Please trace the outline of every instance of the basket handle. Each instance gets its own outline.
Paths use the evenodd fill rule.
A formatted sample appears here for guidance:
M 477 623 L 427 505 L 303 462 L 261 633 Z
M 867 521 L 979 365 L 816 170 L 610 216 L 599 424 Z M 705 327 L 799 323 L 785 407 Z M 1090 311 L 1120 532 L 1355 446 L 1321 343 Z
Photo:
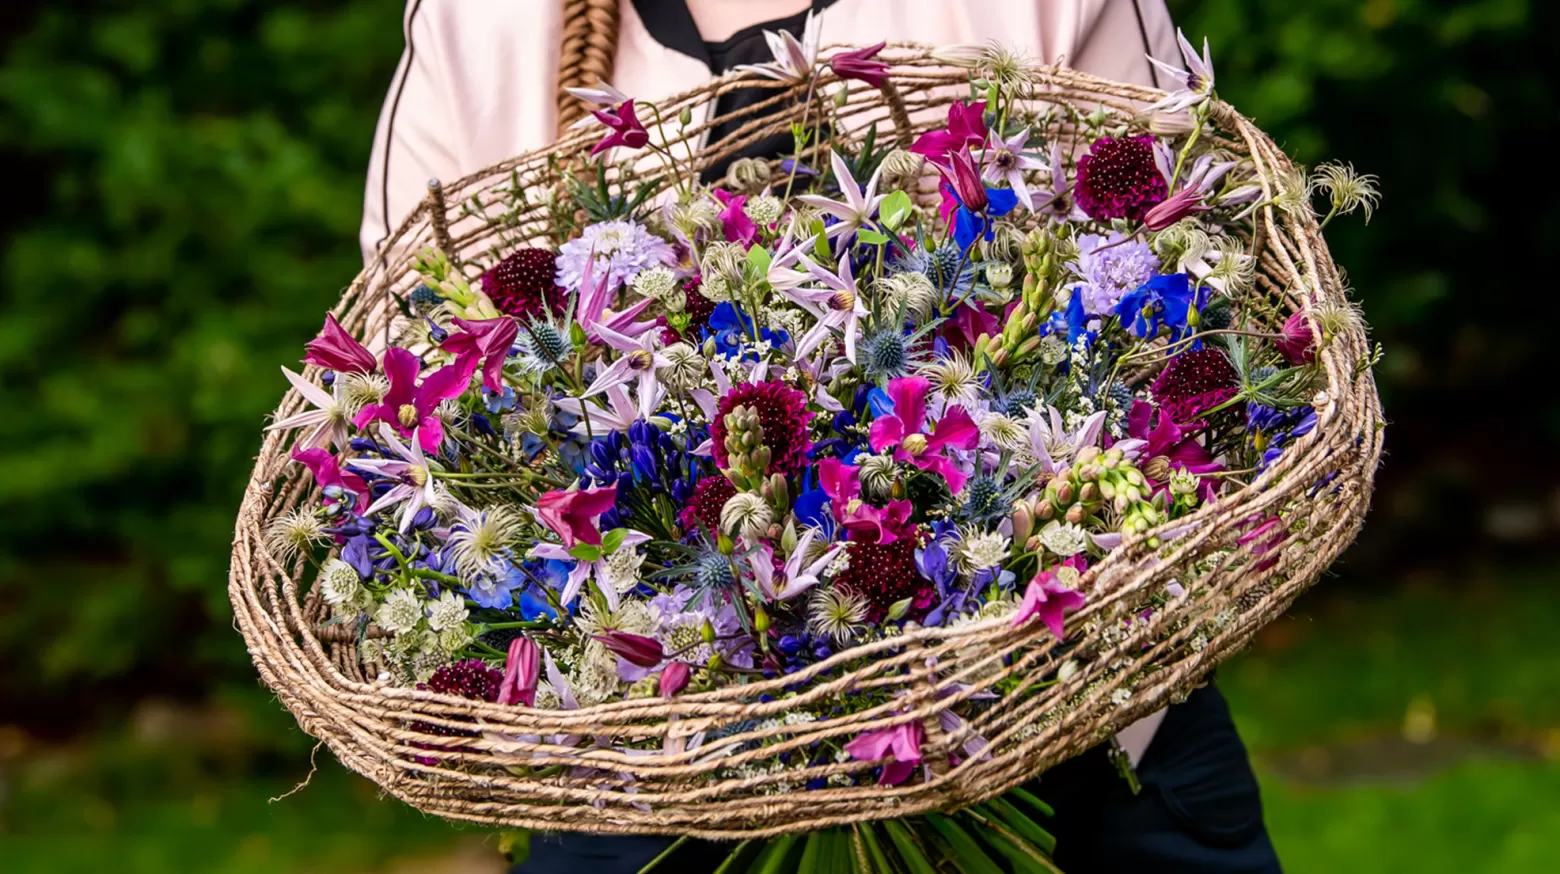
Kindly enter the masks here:
M 583 102 L 567 93 L 567 89 L 573 87 L 594 87 L 598 81 L 610 82 L 613 71 L 619 27 L 619 0 L 563 0 L 562 17 L 563 28 L 559 60 L 557 94 L 557 134 L 561 138 L 571 124 L 586 114 L 586 108 Z

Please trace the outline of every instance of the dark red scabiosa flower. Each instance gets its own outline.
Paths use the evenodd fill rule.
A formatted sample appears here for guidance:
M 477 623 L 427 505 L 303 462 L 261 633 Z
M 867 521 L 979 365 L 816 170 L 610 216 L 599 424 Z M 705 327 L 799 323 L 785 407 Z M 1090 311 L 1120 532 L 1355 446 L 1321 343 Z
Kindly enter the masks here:
M 848 568 L 832 580 L 838 588 L 866 601 L 868 606 L 868 622 L 881 622 L 895 603 L 907 599 L 913 600 L 906 618 L 921 619 L 935 600 L 935 592 L 930 583 L 919 574 L 915 559 L 915 550 L 922 545 L 924 530 L 918 525 L 905 523 L 894 530 L 895 538 L 889 543 L 852 540 L 845 546 L 849 556 Z
M 1195 421 L 1206 412 L 1229 400 L 1238 393 L 1239 375 L 1224 352 L 1210 347 L 1183 353 L 1173 358 L 1155 380 L 1151 388 L 1153 396 L 1164 415 L 1168 415 L 1173 422 L 1184 425 Z
M 516 251 L 482 274 L 480 278 L 482 291 L 491 299 L 500 311 L 512 316 L 525 317 L 541 315 L 545 309 L 555 314 L 563 312 L 566 302 L 566 291 L 556 283 L 556 252 L 537 248 L 523 248 Z
M 1078 204 L 1093 220 L 1104 221 L 1125 217 L 1135 222 L 1142 221 L 1147 211 L 1165 200 L 1168 195 L 1168 187 L 1154 160 L 1151 135 L 1119 138 L 1103 137 L 1092 142 L 1089 153 L 1078 159 L 1075 195 Z
M 683 336 L 684 341 L 695 343 L 699 340 L 701 329 L 706 327 L 717 303 L 700 293 L 701 279 L 697 276 L 684 281 L 682 288 L 686 298 L 685 311 L 689 317 L 689 324 Z
M 417 684 L 416 689 L 453 695 L 473 700 L 497 702 L 504 675 L 504 671 L 488 667 L 482 660 L 470 659 L 441 666 L 434 671 L 427 682 Z M 425 734 L 453 737 L 477 737 L 478 732 L 419 722 L 413 722 L 410 729 Z M 462 749 L 457 746 L 445 746 L 416 743 L 417 747 L 433 751 Z M 418 757 L 423 764 L 436 764 L 438 759 Z
M 725 504 L 737 491 L 724 475 L 717 474 L 702 478 L 696 484 L 693 492 L 679 516 L 679 520 L 685 530 L 691 532 L 701 528 L 713 534 L 719 530 L 719 518 Z
M 738 406 L 746 406 L 756 411 L 763 430 L 763 443 L 770 451 L 770 462 L 766 473 L 795 474 L 807 464 L 806 454 L 812 447 L 807 428 L 814 415 L 806 409 L 807 397 L 801 392 L 777 381 L 737 384 L 721 400 L 710 429 L 718 466 L 725 469 L 729 464 L 729 456 L 725 447 L 726 429 L 725 416 Z

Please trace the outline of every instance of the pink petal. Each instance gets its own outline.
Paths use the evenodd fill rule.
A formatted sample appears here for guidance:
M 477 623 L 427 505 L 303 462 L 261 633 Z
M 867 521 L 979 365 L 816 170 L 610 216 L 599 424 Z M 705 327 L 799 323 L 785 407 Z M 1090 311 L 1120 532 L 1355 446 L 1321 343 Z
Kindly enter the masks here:
M 886 392 L 894 406 L 893 414 L 903 423 L 903 428 L 919 430 L 926 420 L 926 399 L 930 389 L 930 383 L 926 378 L 917 376 L 897 378 L 889 381 Z
M 977 427 L 968 413 L 962 406 L 952 406 L 947 409 L 939 420 L 933 425 L 933 429 L 928 438 L 928 452 L 946 445 L 965 450 L 974 449 L 978 443 L 979 435 Z

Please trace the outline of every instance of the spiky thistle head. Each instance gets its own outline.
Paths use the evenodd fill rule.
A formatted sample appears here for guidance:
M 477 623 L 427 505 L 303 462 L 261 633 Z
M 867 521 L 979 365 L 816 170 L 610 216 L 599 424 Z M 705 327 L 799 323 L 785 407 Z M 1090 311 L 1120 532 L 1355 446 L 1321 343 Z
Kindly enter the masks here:
M 867 373 L 874 378 L 889 379 L 906 375 L 911 364 L 911 352 L 906 338 L 896 325 L 866 338 L 864 362 Z
M 1013 502 L 1005 495 L 1000 481 L 990 475 L 979 475 L 969 481 L 964 490 L 965 500 L 961 509 L 962 515 L 974 522 L 981 523 L 990 522 L 1005 517 L 1011 510 Z

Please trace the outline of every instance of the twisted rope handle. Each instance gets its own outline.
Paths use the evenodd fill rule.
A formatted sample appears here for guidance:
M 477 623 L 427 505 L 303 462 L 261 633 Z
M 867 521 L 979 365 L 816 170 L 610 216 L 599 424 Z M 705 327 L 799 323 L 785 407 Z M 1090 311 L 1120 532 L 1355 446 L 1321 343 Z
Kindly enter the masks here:
M 556 99 L 557 103 L 557 128 L 560 139 L 571 124 L 586 114 L 586 106 L 567 92 L 572 87 L 593 87 L 600 81 L 610 81 L 613 71 L 619 24 L 618 0 L 563 0 L 562 20 L 563 28 Z

